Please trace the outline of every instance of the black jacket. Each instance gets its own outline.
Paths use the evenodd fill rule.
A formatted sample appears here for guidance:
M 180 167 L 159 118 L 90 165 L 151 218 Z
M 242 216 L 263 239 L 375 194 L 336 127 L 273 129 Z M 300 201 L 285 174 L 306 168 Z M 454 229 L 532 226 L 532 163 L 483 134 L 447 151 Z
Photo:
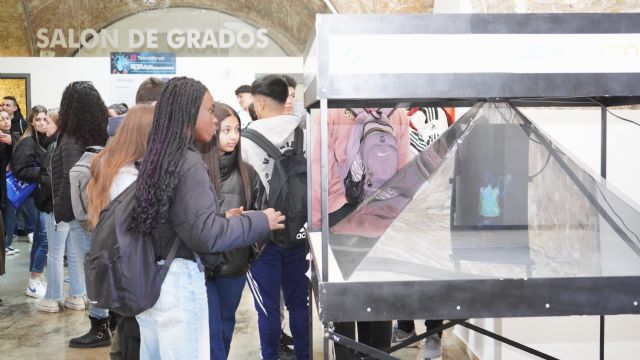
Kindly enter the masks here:
M 243 247 L 220 254 L 210 255 L 203 257 L 203 262 L 206 266 L 208 278 L 223 277 L 237 277 L 245 274 L 249 267 L 249 263 L 256 254 L 256 249 L 249 247 Z M 221 161 L 221 173 L 220 210 L 222 214 L 233 208 L 237 208 L 244 205 L 245 199 L 242 180 L 239 169 L 235 165 L 235 158 L 228 169 L 224 169 L 225 161 Z M 258 174 L 252 166 L 245 163 L 249 177 L 251 193 L 251 205 L 243 210 L 261 210 L 267 208 L 267 195 L 263 185 Z
M 267 217 L 261 212 L 251 212 L 227 219 L 220 212 L 219 201 L 209 177 L 206 167 L 200 153 L 191 148 L 184 153 L 183 160 L 176 174 L 179 179 L 172 196 L 168 219 L 160 225 L 156 231 L 153 240 L 156 254 L 165 260 L 173 243 L 178 237 L 182 242 L 175 257 L 194 260 L 194 252 L 201 254 L 209 254 L 222 252 L 253 244 L 267 237 L 269 233 L 269 226 Z
M 11 160 L 13 153 L 14 146 L 18 143 L 19 137 L 15 134 L 11 132 L 12 142 L 11 146 L 0 142 L 0 147 L 2 150 L 2 159 L 0 167 L 0 184 L 6 184 L 6 171 L 8 165 L 10 165 Z M 6 191 L 6 186 L 0 186 L 2 199 L 2 206 L 4 207 L 8 202 Z
M 72 207 L 70 189 L 69 171 L 81 157 L 85 151 L 85 147 L 75 138 L 71 136 L 60 135 L 58 138 L 58 143 L 53 155 L 51 169 L 53 193 L 53 204 L 55 219 L 56 222 L 64 221 L 69 222 L 75 219 Z
M 15 134 L 19 134 L 19 136 L 22 136 L 27 128 L 27 123 L 25 119 L 19 114 L 15 112 L 14 117 L 11 121 L 11 125 L 10 129 L 11 133 Z
M 18 179 L 28 183 L 36 183 L 38 186 L 31 196 L 34 198 L 37 207 L 40 211 L 51 212 L 50 205 L 48 209 L 43 209 L 43 205 L 50 201 L 51 197 L 51 193 L 48 173 L 43 165 L 45 163 L 47 139 L 46 135 L 40 134 L 37 138 L 34 132 L 32 136 L 24 138 L 16 145 L 11 162 L 11 167 L 15 175 Z

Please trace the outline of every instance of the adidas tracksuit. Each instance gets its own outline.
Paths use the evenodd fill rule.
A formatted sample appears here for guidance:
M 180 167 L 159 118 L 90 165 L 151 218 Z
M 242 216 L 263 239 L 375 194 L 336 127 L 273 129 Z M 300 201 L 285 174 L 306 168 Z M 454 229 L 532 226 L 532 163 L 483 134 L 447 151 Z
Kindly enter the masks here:
M 308 268 L 306 245 L 289 248 L 285 248 L 269 242 L 260 256 L 252 266 L 247 276 L 250 289 L 253 295 L 258 318 L 259 331 L 261 346 L 261 355 L 264 360 L 278 360 L 281 329 L 280 310 L 280 288 L 284 292 L 285 305 L 289 313 L 289 325 L 294 341 L 294 348 L 297 359 L 309 359 L 309 307 L 308 280 L 305 274 Z M 300 123 L 300 119 L 291 115 L 282 115 L 250 123 L 248 128 L 257 130 L 281 150 L 291 148 L 295 129 Z M 255 167 L 268 193 L 270 176 L 273 166 L 273 162 L 262 149 L 248 139 L 242 139 L 242 154 L 244 161 Z

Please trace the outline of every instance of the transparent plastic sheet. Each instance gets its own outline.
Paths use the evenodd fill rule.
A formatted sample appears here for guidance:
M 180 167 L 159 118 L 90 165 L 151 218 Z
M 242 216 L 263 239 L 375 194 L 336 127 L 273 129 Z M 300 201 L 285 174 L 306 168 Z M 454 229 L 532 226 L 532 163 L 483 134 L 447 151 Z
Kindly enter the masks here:
M 480 103 L 475 106 L 430 146 L 411 161 L 381 188 L 330 230 L 329 245 L 345 281 L 453 280 L 457 279 L 640 276 L 640 213 L 637 205 L 628 202 L 608 188 L 605 181 L 585 170 L 513 107 L 506 103 Z

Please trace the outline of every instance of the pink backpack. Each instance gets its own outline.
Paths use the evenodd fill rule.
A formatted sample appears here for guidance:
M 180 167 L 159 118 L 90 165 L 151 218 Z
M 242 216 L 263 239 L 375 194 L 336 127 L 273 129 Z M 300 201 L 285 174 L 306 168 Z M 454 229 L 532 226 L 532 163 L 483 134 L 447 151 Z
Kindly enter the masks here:
M 360 108 L 358 109 L 348 109 L 355 116 L 355 125 L 350 137 L 347 147 L 347 157 L 344 165 L 339 168 L 340 175 L 344 182 L 346 198 L 349 203 L 357 205 L 376 191 L 396 173 L 399 160 L 397 142 L 393 134 L 393 128 L 389 119 L 395 109 L 385 108 Z

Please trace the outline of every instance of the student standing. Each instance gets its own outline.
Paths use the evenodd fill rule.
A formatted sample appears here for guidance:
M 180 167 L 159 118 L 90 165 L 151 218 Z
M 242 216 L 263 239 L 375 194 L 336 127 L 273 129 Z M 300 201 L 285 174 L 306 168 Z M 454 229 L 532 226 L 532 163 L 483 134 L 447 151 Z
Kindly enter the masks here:
M 35 204 L 42 205 L 50 196 L 49 188 L 40 186 L 41 183 L 49 181 L 43 166 L 46 155 L 46 147 L 47 137 L 45 131 L 47 124 L 47 109 L 40 105 L 32 107 L 24 134 L 16 145 L 11 162 L 11 166 L 16 178 L 27 183 L 34 183 L 38 185 L 37 189 L 23 202 L 22 207 L 25 214 L 34 225 L 34 239 L 30 255 L 30 277 L 26 289 L 26 295 L 38 298 L 44 298 L 47 286 L 42 275 L 46 262 L 48 246 L 46 230 L 46 214 L 37 208 Z
M 262 358 L 266 360 L 278 359 L 280 348 L 281 329 L 280 310 L 280 291 L 282 287 L 286 307 L 289 313 L 289 326 L 293 337 L 295 356 L 299 359 L 309 359 L 309 351 L 308 279 L 305 274 L 308 268 L 306 242 L 306 236 L 301 239 L 285 239 L 283 244 L 268 242 L 261 255 L 251 268 L 248 281 L 254 297 L 255 306 L 258 313 L 258 320 Z M 251 89 L 256 113 L 260 120 L 253 122 L 247 127 L 258 132 L 283 152 L 294 147 L 295 130 L 300 126 L 300 119 L 292 115 L 283 115 L 286 101 L 289 95 L 287 82 L 281 77 L 276 75 L 269 75 L 255 81 Z M 250 139 L 243 142 L 242 154 L 244 159 L 255 168 L 268 192 L 270 178 L 274 165 L 274 160 L 268 156 L 266 152 Z M 307 229 L 299 229 L 303 234 Z
M 252 166 L 243 161 L 241 151 L 241 126 L 239 116 L 229 105 L 216 102 L 214 115 L 219 120 L 217 134 L 210 143 L 200 146 L 205 162 L 210 170 L 210 177 L 216 191 L 220 198 L 220 210 L 227 218 L 240 214 L 246 210 L 259 210 L 267 208 L 266 193 L 258 175 Z M 211 358 L 224 360 L 228 357 L 235 324 L 235 316 L 246 281 L 250 261 L 257 255 L 257 247 L 249 246 L 219 254 L 202 257 L 206 268 L 206 281 L 209 310 L 209 322 Z
M 140 358 L 145 359 L 209 359 L 209 342 L 208 311 L 204 273 L 200 270 L 198 254 L 211 254 L 250 245 L 266 237 L 270 229 L 281 229 L 284 217 L 273 209 L 243 213 L 226 219 L 219 211 L 219 201 L 201 155 L 195 148 L 195 142 L 210 142 L 216 131 L 217 120 L 214 114 L 215 108 L 212 96 L 203 84 L 193 79 L 178 76 L 168 81 L 156 106 L 153 124 L 149 137 L 147 149 L 140 166 L 136 191 L 136 202 L 130 228 L 150 237 L 159 259 L 166 259 L 173 242 L 179 241 L 179 247 L 161 288 L 160 295 L 155 305 L 136 316 L 140 329 Z

